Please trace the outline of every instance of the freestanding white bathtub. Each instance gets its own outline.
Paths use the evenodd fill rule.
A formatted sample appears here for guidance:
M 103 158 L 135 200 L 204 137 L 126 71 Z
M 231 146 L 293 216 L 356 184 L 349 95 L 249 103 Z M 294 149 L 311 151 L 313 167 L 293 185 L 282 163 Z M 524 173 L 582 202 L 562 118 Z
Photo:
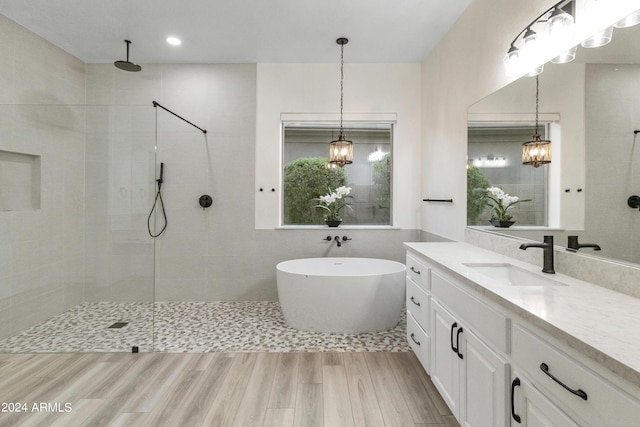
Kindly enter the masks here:
M 332 333 L 357 333 L 382 331 L 395 327 L 399 321 L 405 297 L 405 265 L 395 261 L 367 258 L 338 258 L 326 257 L 291 260 L 282 262 L 277 265 L 277 284 L 279 299 L 286 323 L 291 327 L 299 330 Z

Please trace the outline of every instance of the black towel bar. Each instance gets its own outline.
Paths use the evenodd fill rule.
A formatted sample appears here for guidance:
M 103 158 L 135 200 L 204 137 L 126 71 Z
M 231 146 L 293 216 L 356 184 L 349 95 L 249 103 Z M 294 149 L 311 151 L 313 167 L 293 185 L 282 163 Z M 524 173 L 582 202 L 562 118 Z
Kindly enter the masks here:
M 453 203 L 453 199 L 430 199 L 426 198 L 428 199 L 423 199 L 424 202 L 440 202 L 449 203 Z

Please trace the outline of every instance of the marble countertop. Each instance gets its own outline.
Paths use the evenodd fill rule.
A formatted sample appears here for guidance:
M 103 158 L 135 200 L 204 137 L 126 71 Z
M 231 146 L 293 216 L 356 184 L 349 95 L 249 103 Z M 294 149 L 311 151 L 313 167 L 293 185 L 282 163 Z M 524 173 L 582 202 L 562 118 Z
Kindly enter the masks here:
M 541 267 L 526 263 L 467 243 L 455 242 L 420 242 L 416 243 L 404 243 L 406 247 L 426 257 L 433 263 L 443 268 L 476 291 L 482 294 L 547 332 L 562 342 L 640 388 L 640 299 L 632 297 L 561 274 L 549 275 L 541 272 Z M 475 263 L 508 263 L 562 283 L 567 286 L 515 286 L 497 283 L 466 265 Z

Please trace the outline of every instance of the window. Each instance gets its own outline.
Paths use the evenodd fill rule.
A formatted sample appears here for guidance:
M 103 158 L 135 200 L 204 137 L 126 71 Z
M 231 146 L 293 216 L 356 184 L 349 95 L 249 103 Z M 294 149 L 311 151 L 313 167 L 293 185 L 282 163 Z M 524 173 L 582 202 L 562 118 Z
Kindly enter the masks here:
M 526 123 L 504 125 L 494 124 L 470 124 L 468 129 L 467 212 L 467 225 L 488 225 L 492 209 L 483 206 L 474 188 L 483 188 L 489 186 L 498 187 L 510 195 L 529 201 L 518 203 L 510 212 L 519 225 L 546 226 L 548 222 L 547 215 L 547 167 L 534 168 L 521 163 L 522 143 L 531 140 L 535 126 Z M 547 126 L 537 128 L 543 140 L 548 132 Z
M 323 225 L 326 211 L 316 207 L 319 203 L 316 199 L 342 186 L 351 187 L 351 192 L 347 197 L 348 206 L 341 210 L 342 225 L 391 225 L 392 221 L 392 143 L 393 127 L 391 123 L 350 123 L 344 126 L 345 137 L 354 143 L 354 162 L 342 168 L 334 167 L 328 164 L 329 143 L 338 137 L 339 125 L 322 123 L 284 123 L 283 132 L 284 137 L 283 162 L 283 198 L 282 225 Z

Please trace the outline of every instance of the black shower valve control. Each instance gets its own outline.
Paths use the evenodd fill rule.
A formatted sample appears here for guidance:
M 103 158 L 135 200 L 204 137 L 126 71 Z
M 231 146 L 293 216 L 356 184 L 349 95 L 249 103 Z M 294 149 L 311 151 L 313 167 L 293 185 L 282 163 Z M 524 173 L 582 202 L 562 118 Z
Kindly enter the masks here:
M 211 196 L 204 194 L 206 195 L 202 195 L 199 199 L 199 204 L 203 209 L 203 210 L 210 207 L 211 206 L 213 201 Z

